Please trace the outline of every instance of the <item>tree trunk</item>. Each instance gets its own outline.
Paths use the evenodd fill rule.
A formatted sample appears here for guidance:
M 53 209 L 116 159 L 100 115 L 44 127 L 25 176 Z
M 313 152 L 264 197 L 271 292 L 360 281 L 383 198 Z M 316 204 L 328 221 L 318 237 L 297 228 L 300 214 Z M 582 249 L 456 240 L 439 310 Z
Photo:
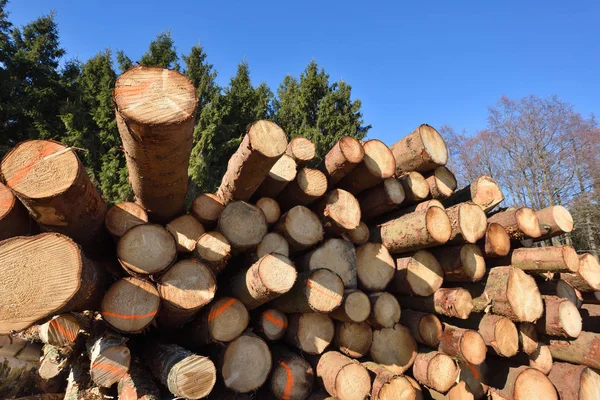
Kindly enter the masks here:
M 272 364 L 272 357 L 268 346 L 262 339 L 252 334 L 246 333 L 229 343 L 226 348 L 222 357 L 222 361 L 221 374 L 226 387 L 231 390 L 237 393 L 247 393 L 255 391 L 265 383 L 271 370 Z M 251 361 L 251 368 L 249 368 L 249 361 Z
M 542 233 L 539 223 L 539 220 L 534 210 L 527 207 L 523 207 L 519 208 L 512 208 L 496 213 L 488 218 L 488 222 L 492 223 L 493 222 L 502 225 L 506 230 L 510 238 L 514 240 L 522 240 L 530 238 L 535 239 L 540 237 Z
M 340 352 L 349 357 L 354 358 L 360 358 L 365 356 L 368 352 L 372 343 L 372 337 L 373 333 L 370 325 L 366 322 L 359 323 L 349 322 L 338 322 L 336 324 L 336 330 L 334 340 L 334 345 L 338 348 Z
M 30 340 L 23 339 L 15 335 L 0 335 L 0 356 L 15 358 L 25 361 L 32 361 L 37 362 L 42 355 L 42 344 L 29 341 Z
M 335 327 L 334 323 L 328 315 L 316 313 L 306 313 L 302 314 L 288 314 L 288 325 L 285 336 L 287 343 L 301 350 L 306 353 L 315 355 L 322 354 L 325 349 L 332 343 L 335 332 Z
M 393 254 L 414 251 L 429 247 L 440 245 L 445 243 L 449 240 L 451 233 L 451 226 L 450 221 L 444 210 L 437 207 L 432 207 L 425 210 L 411 213 L 378 226 L 372 229 L 370 233 L 372 241 L 382 243 Z
M 490 211 L 504 199 L 504 196 L 497 182 L 489 176 L 483 175 L 474 180 L 471 184 L 457 191 L 450 197 L 444 201 L 444 205 L 448 207 L 462 202 L 471 201 L 481 207 L 486 212 Z
M 527 354 L 533 354 L 537 350 L 539 345 L 538 340 L 538 335 L 534 323 L 522 322 L 517 324 L 519 339 L 519 350 Z
M 247 327 L 249 322 L 249 314 L 245 306 L 237 299 L 230 297 L 223 297 L 214 301 L 205 307 L 199 315 L 198 315 L 180 331 L 179 340 L 186 348 L 197 350 L 211 344 L 220 344 L 229 342 L 235 339 L 241 335 Z
M 159 225 L 149 224 L 143 224 L 130 229 L 120 239 L 117 246 L 117 256 L 124 269 L 132 275 L 144 278 L 155 274 L 159 274 L 167 269 L 177 259 L 177 246 L 174 237 L 166 229 Z
M 501 316 L 489 314 L 472 314 L 474 322 L 486 345 L 490 347 L 499 355 L 503 357 L 511 357 L 518 353 L 519 347 L 519 333 L 515 324 L 508 318 Z
M 17 338 L 32 342 L 48 344 L 61 347 L 68 346 L 74 343 L 79 335 L 81 327 L 78 319 L 73 315 L 69 313 L 54 316 L 51 320 L 42 324 L 33 326 L 20 332 L 15 332 L 11 334 L 11 338 Z
M 227 265 L 228 262 L 231 257 L 231 246 L 226 238 L 219 232 L 215 231 L 211 231 L 201 235 L 196 244 L 195 255 L 210 268 L 215 277 L 219 275 Z
M 89 371 L 92 381 L 99 386 L 108 388 L 121 379 L 126 374 L 130 367 L 131 355 L 129 348 L 125 344 L 127 339 L 119 335 L 109 331 L 103 323 L 95 327 L 93 332 L 87 343 L 87 349 L 90 362 Z
M 543 299 L 544 300 L 545 312 L 541 319 L 537 321 L 536 326 L 539 333 L 551 336 L 570 338 L 577 338 L 582 330 L 582 320 L 579 312 L 576 306 L 568 300 L 554 296 L 544 296 Z
M 413 367 L 413 374 L 416 380 L 423 385 L 431 388 L 439 392 L 444 393 L 448 391 L 456 383 L 460 370 L 452 359 L 447 355 L 438 351 L 430 351 L 425 353 L 420 353 L 416 356 Z
M 474 330 L 461 328 L 445 323 L 443 332 L 440 339 L 438 350 L 467 363 L 475 365 L 480 365 L 485 361 L 486 355 L 486 345 L 480 333 Z
M 307 208 L 303 206 L 296 206 L 281 216 L 280 220 L 275 225 L 273 230 L 285 237 L 289 244 L 290 252 L 292 253 L 308 249 L 318 243 L 323 239 L 323 227 L 317 215 Z
M 188 166 L 191 153 L 196 110 L 198 101 L 196 91 L 191 81 L 178 72 L 157 67 L 148 67 L 138 66 L 128 70 L 117 79 L 114 92 L 114 101 L 117 124 L 125 152 L 129 174 L 129 179 L 138 203 L 150 212 L 150 217 L 160 223 L 164 223 L 185 211 L 185 197 L 188 187 Z
M 375 186 L 385 180 L 394 176 L 395 164 L 394 157 L 390 149 L 382 142 L 373 138 L 363 143 L 364 153 L 364 159 L 338 182 L 338 187 L 356 195 L 366 190 Z
M 354 289 L 347 289 L 344 293 L 342 304 L 329 314 L 330 317 L 339 321 L 346 322 L 352 322 L 359 323 L 367 320 L 371 312 L 371 306 L 369 298 L 364 292 Z
M 120 202 L 109 208 L 105 217 L 105 227 L 116 242 L 124 235 L 126 231 L 136 226 L 148 223 L 148 216 L 145 210 L 138 204 L 131 202 Z
M 277 399 L 298 400 L 304 400 L 309 396 L 313 389 L 314 381 L 314 371 L 310 364 L 300 356 L 292 352 L 284 346 L 278 345 L 272 347 L 273 361 L 273 365 L 270 380 L 270 388 L 271 392 Z
M 561 274 L 560 278 L 571 285 L 573 287 L 581 292 L 591 292 L 600 291 L 600 265 L 595 257 L 591 253 L 587 253 L 579 256 L 579 268 L 575 274 Z
M 369 394 L 371 390 L 371 383 L 369 374 L 366 369 L 357 361 L 349 358 L 340 353 L 334 351 L 330 351 L 322 355 L 316 368 L 317 376 L 321 381 L 324 387 L 329 394 L 340 400 L 357 400 L 366 398 Z
M 396 259 L 396 269 L 392 280 L 388 290 L 393 293 L 398 294 L 422 296 L 430 296 L 441 287 L 443 280 L 443 271 L 439 262 L 430 252 L 422 250 L 408 256 Z
M 389 293 L 385 292 L 378 293 L 373 293 L 368 296 L 371 304 L 371 313 L 368 319 L 368 323 L 375 329 L 390 328 L 399 322 L 401 313 L 400 305 L 397 299 Z
M 309 139 L 302 137 L 296 137 L 290 141 L 287 147 L 286 154 L 294 160 L 298 165 L 303 166 L 312 161 L 315 156 L 316 152 L 315 146 Z
M 153 322 L 158 312 L 160 304 L 160 297 L 158 292 L 154 285 L 148 281 L 132 277 L 126 277 L 112 284 L 106 293 L 102 301 L 101 308 L 101 312 L 103 319 L 115 329 L 121 332 L 130 333 L 137 333 L 142 331 Z
M 472 202 L 460 203 L 445 210 L 450 220 L 452 228 L 452 232 L 449 241 L 456 243 L 475 243 L 479 240 L 484 237 L 487 229 L 487 217 L 481 208 Z
M 216 228 L 217 222 L 224 207 L 223 201 L 216 195 L 211 193 L 201 194 L 194 199 L 191 208 L 191 212 L 194 217 L 196 217 L 206 230 L 210 230 Z
M 482 280 L 486 273 L 486 263 L 483 253 L 477 245 L 471 244 L 464 244 L 437 248 L 431 250 L 432 255 L 438 260 L 443 272 L 444 281 L 451 282 L 476 282 Z
M 348 238 L 357 246 L 363 245 L 369 241 L 370 235 L 368 226 L 363 222 L 361 220 L 359 226 L 347 232 Z
M 54 141 L 44 140 L 32 140 L 19 143 L 3 157 L 0 166 L 1 179 L 12 191 L 28 210 L 30 215 L 40 226 L 42 230 L 59 232 L 70 237 L 84 248 L 88 253 L 101 254 L 108 239 L 104 224 L 107 207 L 100 195 L 95 189 L 78 157 L 72 149 Z
M 15 196 L 10 189 L 5 186 L 4 184 L 0 183 L 0 241 L 16 236 L 22 236 L 30 234 L 34 227 L 27 210 L 19 200 Z
M 462 288 L 439 288 L 433 295 L 425 297 L 398 296 L 400 303 L 406 308 L 426 312 L 430 312 L 456 318 L 467 319 L 473 309 L 473 303 L 472 298 L 468 291 Z
M 391 149 L 395 158 L 396 166 L 396 174 L 399 175 L 402 173 L 412 171 L 425 172 L 430 171 L 441 165 L 446 165 L 448 158 L 448 153 L 446 145 L 443 139 L 436 129 L 426 124 L 422 124 L 411 133 L 391 146 Z
M 379 364 L 396 374 L 402 374 L 411 367 L 417 354 L 417 345 L 408 328 L 396 323 L 393 328 L 385 328 L 373 331 L 373 342 L 370 349 L 370 355 L 373 361 Z
M 305 167 L 298 171 L 295 179 L 287 185 L 285 187 L 276 198 L 282 210 L 288 210 L 298 205 L 308 206 L 324 195 L 328 187 L 326 176 L 320 170 Z
M 287 185 L 294 181 L 297 175 L 297 163 L 290 155 L 283 154 L 271 168 L 264 180 L 256 191 L 255 197 L 262 197 L 275 198 L 284 190 Z
M 196 244 L 200 236 L 205 233 L 205 231 L 201 223 L 196 218 L 189 214 L 188 214 L 178 217 L 171 221 L 166 225 L 166 229 L 172 234 L 175 240 L 178 253 L 183 254 L 188 254 L 194 251 Z
M 3 303 L 12 305 L 8 307 L 0 307 L 0 334 L 7 334 L 13 331 L 20 331 L 43 319 L 59 313 L 97 308 L 106 285 L 107 279 L 105 272 L 86 259 L 77 244 L 65 236 L 55 233 L 44 233 L 39 235 L 30 237 L 21 236 L 8 239 L 0 243 L 0 291 L 3 297 Z
M 307 313 L 312 312 L 329 313 L 341 305 L 343 298 L 344 286 L 340 277 L 336 274 L 326 269 L 315 269 L 317 270 L 307 271 L 299 274 L 294 285 L 291 290 L 279 297 L 273 300 L 271 304 L 276 308 L 286 313 Z
M 43 354 L 41 358 L 39 358 L 40 364 L 38 373 L 41 378 L 48 382 L 61 382 L 58 386 L 62 387 L 67 378 L 72 359 L 73 351 L 73 347 L 59 347 L 46 344 L 43 348 Z
M 233 201 L 225 206 L 218 221 L 218 229 L 226 238 L 234 251 L 245 251 L 256 248 L 268 231 L 268 227 L 265 215 L 260 208 L 243 201 Z
M 396 271 L 396 267 L 393 259 L 386 248 L 382 245 L 378 243 L 367 243 L 356 249 L 356 271 L 359 284 L 367 292 L 384 291 L 392 279 Z
M 183 259 L 174 265 L 158 280 L 157 284 L 162 306 L 158 315 L 158 325 L 168 329 L 176 329 L 188 322 L 207 304 L 214 298 L 217 287 L 216 279 L 208 266 L 194 259 Z
M 263 239 L 257 248 L 256 255 L 256 259 L 262 258 L 264 256 L 270 253 L 276 253 L 280 254 L 289 258 L 289 245 L 285 238 L 277 233 L 271 232 L 264 236 Z
M 146 363 L 155 378 L 166 387 L 173 395 L 193 399 L 199 399 L 207 396 L 212 390 L 215 384 L 217 372 L 214 363 L 207 357 L 195 354 L 179 346 L 157 342 L 149 342 L 143 348 L 143 356 Z
M 277 341 L 283 338 L 288 325 L 288 320 L 286 314 L 274 308 L 270 308 L 262 312 L 258 317 L 254 319 L 255 323 L 255 331 L 268 341 Z
M 522 270 L 530 272 L 577 272 L 580 264 L 578 256 L 575 250 L 572 246 L 551 246 L 547 247 L 540 247 L 522 248 L 514 249 L 508 256 L 492 260 L 491 265 L 511 265 Z
M 558 339 L 553 339 L 549 341 L 549 348 L 554 359 L 585 365 L 596 369 L 600 369 L 600 333 L 581 332 L 578 338 L 574 340 Z
M 350 231 L 358 227 L 360 223 L 361 215 L 361 208 L 358 201 L 353 195 L 346 191 L 339 189 L 335 189 L 329 192 L 311 208 L 320 219 L 327 234 L 331 236 L 337 236 Z
M 292 262 L 287 257 L 274 253 L 268 254 L 261 258 L 248 269 L 237 274 L 231 281 L 231 290 L 235 297 L 242 301 L 249 311 L 276 298 L 291 290 L 297 277 L 297 273 Z
M 357 287 L 356 256 L 356 252 L 354 247 L 351 242 L 337 238 L 328 239 L 328 240 L 314 250 L 295 260 L 298 269 L 311 270 L 322 268 L 328 269 L 339 275 L 343 282 L 345 288 L 354 289 Z
M 573 219 L 569 211 L 562 206 L 552 206 L 536 211 L 542 232 L 542 236 L 538 240 L 545 240 L 564 234 L 570 233 L 573 229 Z
M 428 183 L 422 174 L 413 171 L 399 176 L 398 180 L 402 186 L 405 194 L 405 198 L 403 202 L 403 206 L 422 202 L 430 196 L 430 191 Z
M 266 218 L 267 224 L 270 226 L 279 220 L 281 215 L 281 211 L 279 205 L 273 198 L 265 197 L 261 197 L 256 201 L 256 206 L 262 210 Z
M 429 191 L 433 199 L 445 199 L 451 196 L 457 188 L 457 182 L 455 176 L 449 169 L 444 166 L 440 166 L 424 175 L 424 176 L 429 187 Z
M 489 223 L 486 230 L 484 238 L 477 242 L 478 245 L 484 254 L 486 258 L 505 257 L 510 251 L 511 245 L 509 236 L 502 225 L 495 223 Z
M 490 363 L 490 373 L 487 375 L 490 388 L 490 394 L 503 396 L 502 398 L 518 400 L 528 400 L 534 398 L 548 400 L 558 400 L 558 396 L 554 387 L 548 378 L 541 372 L 535 369 L 525 366 L 514 367 L 507 364 L 494 363 L 493 367 Z
M 371 361 L 361 363 L 370 373 L 372 381 L 371 400 L 393 400 L 398 399 L 415 400 L 419 399 L 417 391 L 408 377 L 395 374 L 384 367 Z M 413 383 L 418 386 L 418 383 Z
M 405 195 L 402 185 L 396 178 L 392 177 L 385 180 L 372 188 L 365 191 L 359 196 L 359 200 L 362 218 L 365 220 L 371 219 L 387 213 L 398 208 L 400 204 L 404 201 Z
M 243 139 L 235 154 L 229 160 L 228 167 L 216 195 L 226 204 L 233 200 L 248 201 L 264 180 L 273 166 L 283 155 L 287 147 L 287 141 L 285 133 L 281 128 L 272 122 L 260 120 L 249 126 Z
M 139 359 L 133 358 L 131 362 L 129 370 L 118 382 L 118 395 L 119 400 L 160 400 L 161 396 L 160 391 L 151 377 L 150 373 Z
M 549 379 L 556 388 L 559 394 L 561 399 L 585 400 L 598 398 L 598 389 L 600 386 L 600 376 L 597 372 L 590 368 L 582 365 L 574 365 L 566 363 L 561 363 L 555 362 L 548 376 Z
M 365 153 L 362 144 L 357 140 L 351 137 L 342 137 L 330 150 L 326 155 L 321 169 L 325 174 L 331 187 L 335 186 L 336 184 L 358 165 L 360 164 L 363 159 Z
M 443 330 L 442 325 L 438 317 L 434 314 L 415 311 L 408 309 L 404 309 L 401 314 L 400 323 L 405 326 L 408 327 L 416 341 L 431 348 L 437 348 Z

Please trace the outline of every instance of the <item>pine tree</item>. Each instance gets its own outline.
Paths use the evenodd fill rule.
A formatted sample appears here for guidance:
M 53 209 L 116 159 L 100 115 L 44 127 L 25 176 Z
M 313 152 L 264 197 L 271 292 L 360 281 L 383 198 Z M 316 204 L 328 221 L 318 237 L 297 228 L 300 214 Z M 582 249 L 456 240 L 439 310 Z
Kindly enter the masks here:
M 123 50 L 118 50 L 117 53 L 116 60 L 118 65 L 121 72 L 122 73 L 133 67 L 133 61 L 125 54 Z
M 182 54 L 182 58 L 185 64 L 185 69 L 184 73 L 192 82 L 197 89 L 198 99 L 198 109 L 201 110 L 212 101 L 219 92 L 219 88 L 215 81 L 217 74 L 212 65 L 206 62 L 207 55 L 200 44 L 193 46 L 188 56 Z
M 168 69 L 174 69 L 178 71 L 180 67 L 178 63 L 178 57 L 170 31 L 168 31 L 159 33 L 155 39 L 150 43 L 149 50 L 143 54 L 140 60 L 140 64 L 144 66 L 156 66 Z

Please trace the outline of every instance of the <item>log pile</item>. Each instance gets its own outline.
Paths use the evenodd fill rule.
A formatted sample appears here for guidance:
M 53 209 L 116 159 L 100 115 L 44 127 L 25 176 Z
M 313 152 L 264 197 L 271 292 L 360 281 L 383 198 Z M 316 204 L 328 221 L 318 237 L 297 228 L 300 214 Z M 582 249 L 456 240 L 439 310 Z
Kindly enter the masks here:
M 284 131 L 270 120 L 252 123 L 231 160 L 218 191 L 197 196 L 187 214 L 184 209 L 194 115 L 197 103 L 193 86 L 177 72 L 136 66 L 120 77 L 114 93 L 118 126 L 124 146 L 135 200 L 108 207 L 93 186 L 74 150 L 57 142 L 38 140 L 17 144 L 0 163 L 0 336 L 0 398 L 81 399 L 241 398 L 312 399 L 468 399 L 596 399 L 600 398 L 600 309 L 592 293 L 600 291 L 600 263 L 590 254 L 579 254 L 570 246 L 542 246 L 544 240 L 573 230 L 569 211 L 558 205 L 540 211 L 525 207 L 498 209 L 504 195 L 492 177 L 482 176 L 460 191 L 453 173 L 446 166 L 448 158 L 445 141 L 433 127 L 424 125 L 389 147 L 381 141 L 341 138 L 321 161 L 309 139 L 288 139 Z M 524 247 L 525 239 L 539 244 Z

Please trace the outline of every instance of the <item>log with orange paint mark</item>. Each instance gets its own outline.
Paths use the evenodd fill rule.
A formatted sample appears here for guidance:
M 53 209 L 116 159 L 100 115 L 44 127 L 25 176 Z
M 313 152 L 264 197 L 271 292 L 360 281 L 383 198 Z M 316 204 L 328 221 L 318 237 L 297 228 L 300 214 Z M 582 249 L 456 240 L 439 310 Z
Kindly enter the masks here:
M 282 400 L 297 400 L 306 399 L 312 391 L 314 383 L 314 374 L 313 369 L 309 363 L 303 358 L 282 345 L 271 346 L 273 358 L 273 367 L 270 379 L 270 389 L 275 398 Z

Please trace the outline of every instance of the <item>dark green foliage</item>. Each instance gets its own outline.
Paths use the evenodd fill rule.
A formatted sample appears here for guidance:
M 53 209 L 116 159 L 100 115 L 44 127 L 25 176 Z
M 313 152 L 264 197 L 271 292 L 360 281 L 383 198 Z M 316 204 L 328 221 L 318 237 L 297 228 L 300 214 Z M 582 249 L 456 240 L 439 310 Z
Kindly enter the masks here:
M 149 50 L 143 54 L 140 60 L 140 64 L 144 66 L 156 66 L 169 69 L 179 70 L 178 58 L 174 42 L 171 37 L 170 31 L 164 32 L 157 35 L 156 39 L 150 43 Z
M 119 50 L 116 57 L 117 63 L 121 72 L 122 73 L 133 67 L 133 61 L 121 50 Z
M 197 89 L 198 99 L 198 109 L 201 110 L 213 100 L 220 90 L 215 81 L 217 74 L 217 72 L 213 70 L 213 65 L 206 62 L 207 55 L 199 44 L 192 47 L 189 55 L 182 55 L 182 58 L 185 63 L 186 68 L 184 73 L 192 82 Z

